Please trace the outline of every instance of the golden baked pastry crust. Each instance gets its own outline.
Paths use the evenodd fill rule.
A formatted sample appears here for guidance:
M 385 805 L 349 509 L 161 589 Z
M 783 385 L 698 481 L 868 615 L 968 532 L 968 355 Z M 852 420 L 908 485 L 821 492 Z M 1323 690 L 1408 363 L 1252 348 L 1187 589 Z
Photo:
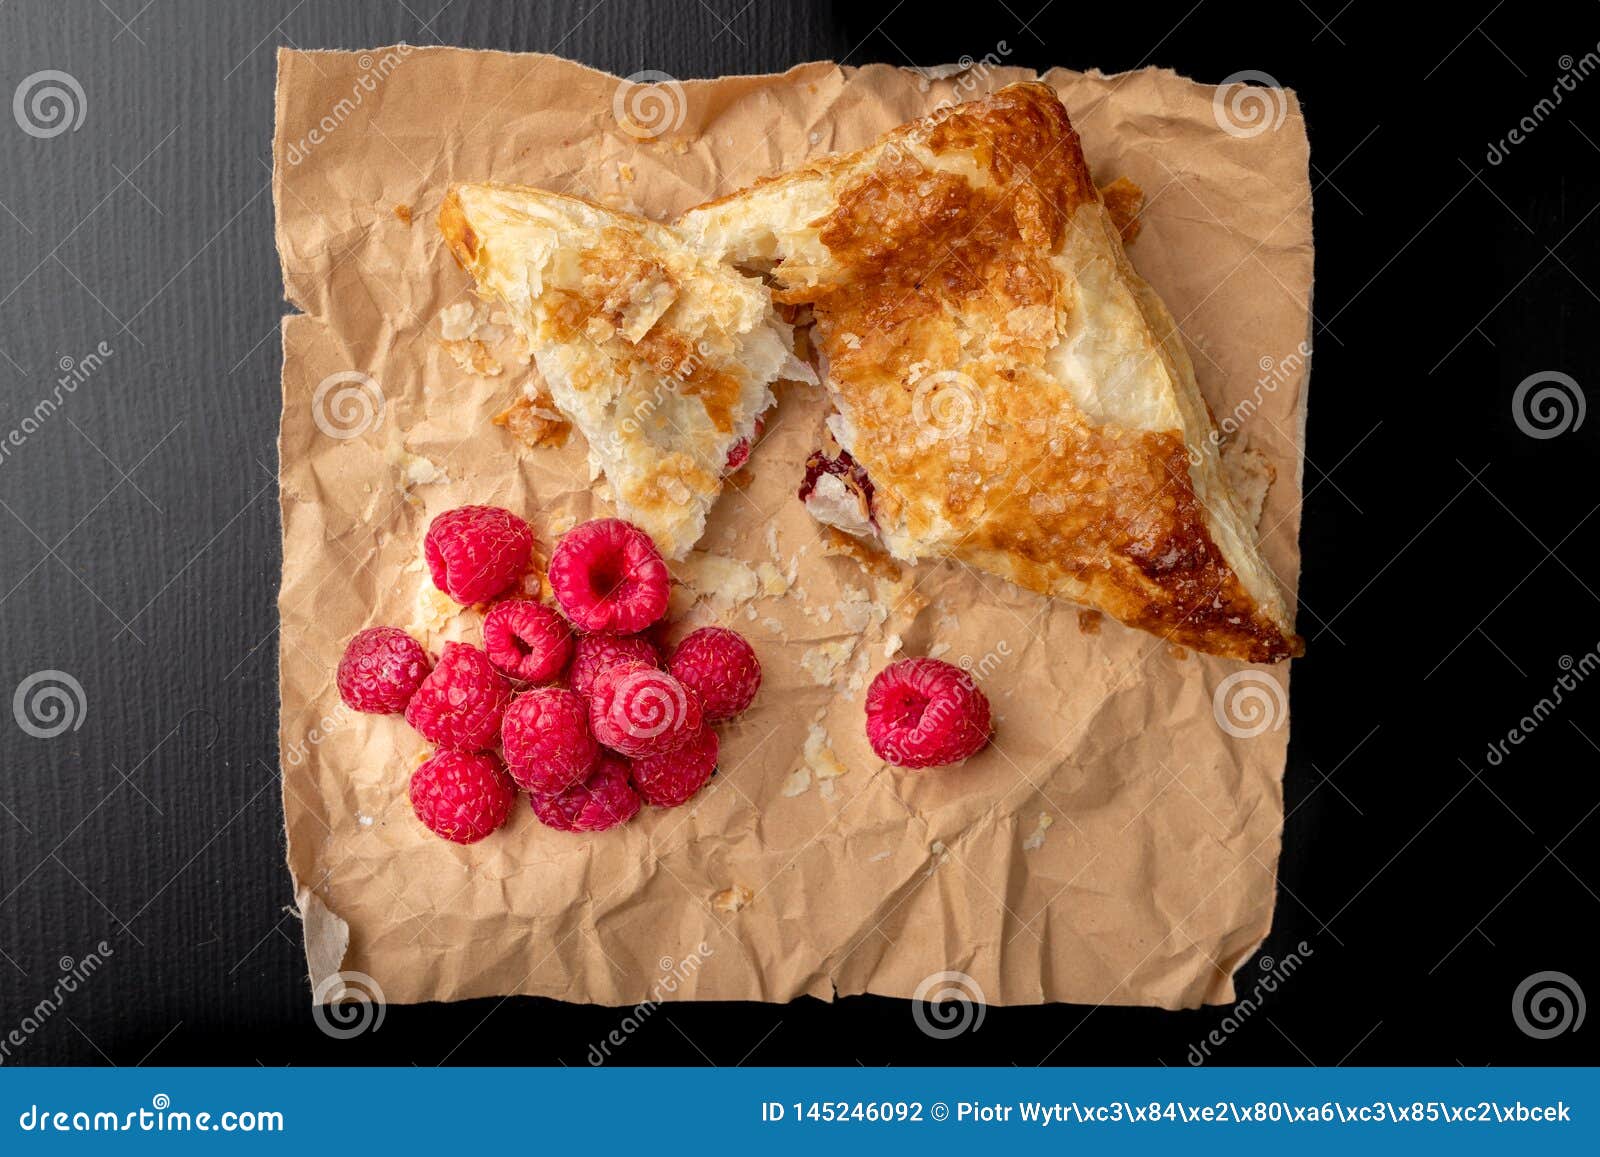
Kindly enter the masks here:
M 1174 642 L 1217 655 L 1268 663 L 1302 652 L 1281 593 L 1223 473 L 1215 427 L 1170 314 L 1128 263 L 1117 225 L 1093 183 L 1065 109 L 1048 86 L 1022 84 L 900 127 L 866 150 L 824 160 L 689 211 L 678 227 L 703 253 L 768 273 L 778 301 L 811 305 L 828 387 L 839 409 L 831 431 L 870 477 L 874 531 L 895 558 L 953 557 L 1039 592 L 1079 601 Z

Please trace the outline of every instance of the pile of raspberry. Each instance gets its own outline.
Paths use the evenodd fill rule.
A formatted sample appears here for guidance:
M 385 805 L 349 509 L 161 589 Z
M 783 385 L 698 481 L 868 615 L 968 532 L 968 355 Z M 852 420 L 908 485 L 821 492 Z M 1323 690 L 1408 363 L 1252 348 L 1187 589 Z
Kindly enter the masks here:
M 662 626 L 669 598 L 670 573 L 650 536 L 626 521 L 604 518 L 579 525 L 562 537 L 552 553 L 547 575 L 556 607 L 513 593 L 532 562 L 534 535 L 526 522 L 506 509 L 467 505 L 435 518 L 424 539 L 425 557 L 435 586 L 463 606 L 485 605 L 481 647 L 448 641 L 436 661 L 406 632 L 385 625 L 364 630 L 351 639 L 338 668 L 337 682 L 342 701 L 359 712 L 403 714 L 408 724 L 439 749 L 414 770 L 408 792 L 417 817 L 435 834 L 460 844 L 477 842 L 505 823 L 521 789 L 541 823 L 565 832 L 600 832 L 627 822 L 646 804 L 665 808 L 683 805 L 710 780 L 718 761 L 718 736 L 710 725 L 731 719 L 751 705 L 761 682 L 761 667 L 750 644 L 735 631 L 710 626 L 690 633 L 665 655 L 645 632 Z

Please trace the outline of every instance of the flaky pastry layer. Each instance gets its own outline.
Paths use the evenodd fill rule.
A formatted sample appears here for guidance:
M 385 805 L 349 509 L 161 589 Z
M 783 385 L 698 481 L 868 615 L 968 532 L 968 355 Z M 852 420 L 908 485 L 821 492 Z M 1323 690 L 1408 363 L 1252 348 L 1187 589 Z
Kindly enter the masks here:
M 480 292 L 503 305 L 527 340 L 556 407 L 585 435 L 594 472 L 606 476 L 619 514 L 646 529 L 669 558 L 683 557 L 703 533 L 707 513 L 720 492 L 730 449 L 753 435 L 756 419 L 773 401 L 770 385 L 786 367 L 796 377 L 790 327 L 775 314 L 768 292 L 759 281 L 684 245 L 671 228 L 574 198 L 530 187 L 472 184 L 453 187 L 441 207 L 439 226 L 457 261 L 473 276 Z

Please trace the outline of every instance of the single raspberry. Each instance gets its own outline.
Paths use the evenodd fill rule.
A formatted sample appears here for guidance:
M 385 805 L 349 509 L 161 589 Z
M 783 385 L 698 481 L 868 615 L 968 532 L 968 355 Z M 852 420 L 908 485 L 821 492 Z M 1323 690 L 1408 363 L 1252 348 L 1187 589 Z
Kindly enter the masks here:
M 590 724 L 596 738 L 606 746 L 633 758 L 670 751 L 689 741 L 701 727 L 703 713 L 698 698 L 672 675 L 637 662 L 614 665 L 595 679 L 589 705 Z
M 546 683 L 560 675 L 572 654 L 572 628 L 555 610 L 534 601 L 513 599 L 500 602 L 493 606 L 486 616 L 482 627 L 485 650 L 493 666 L 509 677 L 530 683 Z
M 600 752 L 588 725 L 586 703 L 570 689 L 544 686 L 515 697 L 504 713 L 501 729 L 504 756 L 514 780 L 527 791 L 546 794 L 560 792 L 585 778 Z
M 671 577 L 656 546 L 646 533 L 626 521 L 612 518 L 589 521 L 568 532 L 554 550 L 547 574 L 556 599 L 569 619 L 584 631 L 630 634 L 641 631 L 662 617 L 667 607 Z
M 639 811 L 642 801 L 630 782 L 630 764 L 623 757 L 607 752 L 583 781 L 553 795 L 531 795 L 530 800 L 535 816 L 546 826 L 567 832 L 600 832 L 627 822 Z
M 735 631 L 718 627 L 705 627 L 691 633 L 680 642 L 669 660 L 667 670 L 700 698 L 706 722 L 715 722 L 732 718 L 746 709 L 754 699 L 761 682 L 762 670 L 753 649 L 746 639 Z
M 867 735 L 874 752 L 887 763 L 912 770 L 960 762 L 975 753 L 987 743 L 992 727 L 990 704 L 968 673 L 945 661 L 927 658 L 897 660 L 879 673 L 868 687 L 865 706 Z
M 574 643 L 572 660 L 567 680 L 575 692 L 586 699 L 592 696 L 594 680 L 604 671 L 623 662 L 638 662 L 653 667 L 660 667 L 660 659 L 656 648 L 645 638 L 634 636 L 618 636 L 603 634 L 581 635 Z
M 422 646 L 406 632 L 394 627 L 379 626 L 363 630 L 351 639 L 337 668 L 336 682 L 342 702 L 356 711 L 381 714 L 401 712 L 430 670 L 431 663 Z
M 410 780 L 409 796 L 416 815 L 426 827 L 437 835 L 460 844 L 470 844 L 483 838 L 501 826 L 509 816 L 517 794 L 513 782 L 494 755 L 444 751 L 434 755 L 416 768 Z
M 492 746 L 499 733 L 501 718 L 509 696 L 509 686 L 482 651 L 466 643 L 447 642 L 438 663 L 417 689 L 405 710 L 406 721 L 428 740 L 445 749 L 465 752 L 482 751 Z
M 717 734 L 708 727 L 702 727 L 683 745 L 672 751 L 636 759 L 632 766 L 634 785 L 644 801 L 658 807 L 674 807 L 683 804 L 704 786 L 716 768 L 719 749 Z
M 527 569 L 532 556 L 533 534 L 527 522 L 509 511 L 494 506 L 470 505 L 443 512 L 432 521 L 424 540 L 425 559 L 436 587 L 464 606 L 483 601 L 501 593 Z

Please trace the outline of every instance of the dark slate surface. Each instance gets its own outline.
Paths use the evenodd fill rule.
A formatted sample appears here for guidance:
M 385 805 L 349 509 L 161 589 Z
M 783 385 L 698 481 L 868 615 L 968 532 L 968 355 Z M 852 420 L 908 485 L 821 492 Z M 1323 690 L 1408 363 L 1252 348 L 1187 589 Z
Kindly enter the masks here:
M 29 135 L 15 115 L 0 128 L 0 699 L 76 679 L 72 729 L 40 739 L 0 709 L 0 1059 L 7 1063 L 582 1063 L 620 1014 L 529 999 L 388 1010 L 380 1030 L 337 1042 L 314 1026 L 283 856 L 274 749 L 277 541 L 274 468 L 280 298 L 268 189 L 274 47 L 362 47 L 396 40 L 559 52 L 623 74 L 651 67 L 682 77 L 771 70 L 811 57 L 931 65 L 1007 47 L 1015 63 L 1119 69 L 1157 62 L 1210 82 L 1255 69 L 1299 90 L 1309 116 L 1317 190 L 1317 350 L 1308 460 L 1302 621 L 1312 655 L 1296 665 L 1281 903 L 1267 958 L 1309 946 L 1298 973 L 1255 1007 L 1176 1014 L 1063 1006 L 990 1011 L 979 1031 L 931 1043 L 901 1001 L 666 1008 L 614 1052 L 618 1063 L 1184 1063 L 1207 1033 L 1235 1026 L 1212 1052 L 1217 1063 L 1556 1063 L 1596 1059 L 1593 1030 L 1535 1039 L 1511 1015 L 1518 983 L 1546 969 L 1600 992 L 1593 950 L 1599 687 L 1578 681 L 1600 640 L 1595 416 L 1555 438 L 1528 437 L 1512 417 L 1516 386 L 1541 370 L 1568 373 L 1588 402 L 1594 392 L 1600 127 L 1590 81 L 1569 81 L 1600 37 L 1594 10 L 1532 26 L 1517 9 L 1480 2 L 1438 9 L 1428 31 L 1399 32 L 1383 4 L 1180 4 L 1171 10 L 976 0 L 956 10 L 882 0 L 837 3 L 369 3 L 15 0 L 0 6 L 0 78 L 8 95 L 51 68 L 81 85 L 82 125 L 49 138 Z M 1571 662 L 1574 689 L 1498 762 L 1487 747 L 1536 709 Z M 62 969 L 79 972 L 98 969 L 56 1001 Z

